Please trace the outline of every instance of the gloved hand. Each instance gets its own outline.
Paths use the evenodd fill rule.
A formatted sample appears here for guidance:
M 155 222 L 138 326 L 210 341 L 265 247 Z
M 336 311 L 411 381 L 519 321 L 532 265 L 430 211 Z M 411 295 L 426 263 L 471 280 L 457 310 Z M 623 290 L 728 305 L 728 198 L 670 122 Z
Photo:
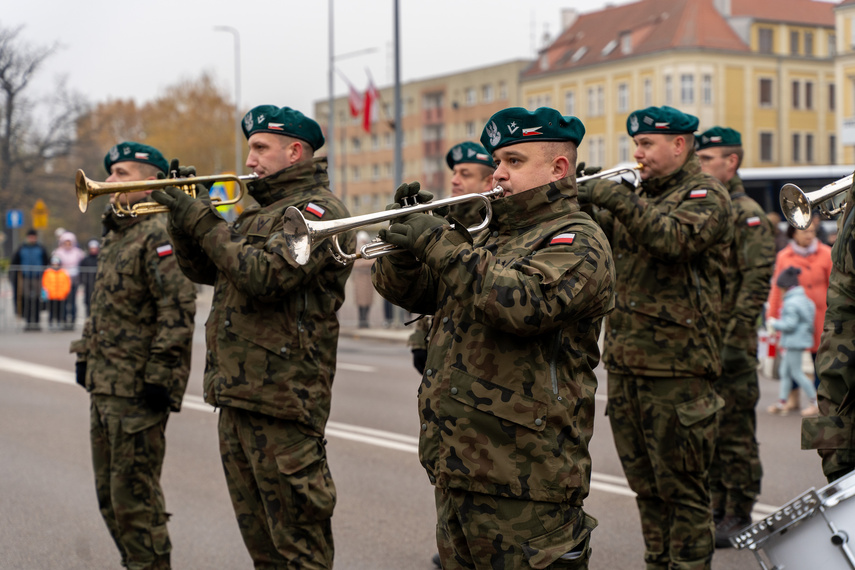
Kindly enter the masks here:
M 775 327 L 775 323 L 777 323 L 778 319 L 771 317 L 767 317 L 765 322 L 767 333 L 771 335 L 776 333 L 778 331 Z
M 420 374 L 424 374 L 426 364 L 427 354 L 427 349 L 412 349 L 413 359 L 413 364 L 416 369 Z
M 433 200 L 434 196 L 432 193 L 420 190 L 420 182 L 402 183 L 396 190 L 394 198 L 394 203 L 403 206 L 424 203 Z
M 428 242 L 427 237 L 435 228 L 448 224 L 445 219 L 428 214 L 416 213 L 405 217 L 401 222 L 392 224 L 388 229 L 381 229 L 378 233 L 381 240 L 411 252 L 420 260 L 424 261 L 425 248 Z
M 161 412 L 166 411 L 170 408 L 171 402 L 169 391 L 165 386 L 157 384 L 145 383 L 144 382 L 142 396 L 147 407 L 156 412 Z
M 597 173 L 601 171 L 603 167 L 596 166 L 586 167 L 586 162 L 580 162 L 577 166 L 576 171 L 576 175 L 577 179 L 583 176 L 589 176 Z
M 211 224 L 216 223 L 219 217 L 212 208 L 208 190 L 200 184 L 196 184 L 196 199 L 191 197 L 178 188 L 171 186 L 167 187 L 163 190 L 156 190 L 151 193 L 152 199 L 170 209 L 170 219 L 173 226 L 184 233 L 192 236 L 194 228 L 205 219 Z
M 75 362 L 76 383 L 85 388 L 86 386 L 85 380 L 86 378 L 87 364 L 86 360 L 80 360 Z
M 736 373 L 753 369 L 757 367 L 757 362 L 755 358 L 751 357 L 745 349 L 725 344 L 721 354 L 722 362 L 722 366 L 725 372 L 730 373 Z

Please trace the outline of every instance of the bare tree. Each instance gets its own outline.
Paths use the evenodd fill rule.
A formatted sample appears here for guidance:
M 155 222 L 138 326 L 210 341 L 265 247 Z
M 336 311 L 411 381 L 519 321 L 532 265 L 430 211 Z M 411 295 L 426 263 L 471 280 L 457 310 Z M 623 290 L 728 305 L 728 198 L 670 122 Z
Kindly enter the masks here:
M 81 97 L 70 93 L 61 79 L 49 98 L 38 100 L 27 92 L 33 78 L 40 70 L 47 59 L 57 51 L 59 45 L 43 46 L 31 46 L 20 38 L 22 27 L 11 29 L 0 27 L 0 194 L 9 197 L 9 205 L 19 204 L 22 198 L 19 193 L 11 192 L 10 184 L 16 174 L 28 175 L 40 168 L 44 162 L 68 154 L 72 146 L 76 119 L 87 106 Z

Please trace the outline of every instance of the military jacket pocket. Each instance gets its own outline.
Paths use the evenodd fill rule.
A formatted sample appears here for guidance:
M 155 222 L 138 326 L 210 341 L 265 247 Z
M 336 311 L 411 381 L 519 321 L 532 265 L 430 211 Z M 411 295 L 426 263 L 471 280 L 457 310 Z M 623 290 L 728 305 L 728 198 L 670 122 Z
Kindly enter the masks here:
M 547 423 L 547 404 L 513 389 L 451 368 L 448 390 L 449 397 L 441 407 L 439 432 L 442 438 L 440 448 L 441 476 L 452 487 L 505 496 L 522 497 L 542 496 L 545 488 L 552 492 L 557 486 L 557 473 L 562 461 L 561 454 L 556 454 L 555 435 Z
M 716 414 L 724 405 L 724 400 L 711 390 L 709 394 L 691 401 L 676 404 L 675 409 L 678 421 L 675 431 L 671 436 L 678 457 L 673 458 L 678 466 L 681 462 L 687 472 L 698 472 L 707 469 L 711 463 L 717 431 Z
M 801 449 L 833 450 L 850 449 L 855 441 L 855 421 L 851 418 L 837 415 L 802 418 Z
M 246 355 L 246 360 L 257 360 L 253 364 L 258 365 L 263 364 L 270 357 L 276 362 L 280 359 L 286 360 L 292 358 L 298 352 L 296 339 L 289 335 L 287 330 L 274 326 L 275 319 L 271 321 L 264 318 L 258 318 L 258 315 L 244 315 L 233 311 L 228 319 L 227 333 L 231 333 L 243 340 L 251 350 L 247 352 L 253 352 L 251 347 L 259 347 L 265 351 L 256 351 L 256 356 Z M 246 370 L 250 370 L 249 362 L 247 362 Z
M 641 316 L 641 319 L 650 319 L 655 325 L 666 327 L 673 325 L 692 328 L 694 327 L 698 317 L 698 311 L 690 305 L 672 300 L 665 302 L 646 295 L 636 294 L 630 294 L 628 300 L 629 309 Z
M 277 467 L 282 477 L 281 488 L 288 522 L 304 524 L 327 520 L 332 516 L 336 500 L 336 490 L 327 464 L 323 447 L 316 438 L 307 438 L 294 445 L 277 453 L 276 458 Z

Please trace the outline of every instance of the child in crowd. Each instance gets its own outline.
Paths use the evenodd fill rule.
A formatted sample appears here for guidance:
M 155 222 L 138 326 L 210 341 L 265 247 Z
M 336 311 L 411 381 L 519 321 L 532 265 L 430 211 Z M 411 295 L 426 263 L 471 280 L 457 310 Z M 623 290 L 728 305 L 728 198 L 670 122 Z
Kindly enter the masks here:
M 45 269 L 42 278 L 42 288 L 46 297 L 49 313 L 49 326 L 51 330 L 58 330 L 65 326 L 65 313 L 64 309 L 66 300 L 71 290 L 71 279 L 67 272 L 61 268 L 61 259 L 57 256 L 52 256 L 50 260 L 50 266 Z
M 809 399 L 809 405 L 801 411 L 801 416 L 813 416 L 818 414 L 816 403 L 816 391 L 813 381 L 804 374 L 802 367 L 804 352 L 812 347 L 814 322 L 816 308 L 814 304 L 807 296 L 803 287 L 799 285 L 800 268 L 790 266 L 780 273 L 776 283 L 784 292 L 780 319 L 768 319 L 772 328 L 781 332 L 779 348 L 783 350 L 779 366 L 780 385 L 779 402 L 768 409 L 770 413 L 783 415 L 787 413 L 786 403 L 792 385 L 791 381 L 801 388 Z

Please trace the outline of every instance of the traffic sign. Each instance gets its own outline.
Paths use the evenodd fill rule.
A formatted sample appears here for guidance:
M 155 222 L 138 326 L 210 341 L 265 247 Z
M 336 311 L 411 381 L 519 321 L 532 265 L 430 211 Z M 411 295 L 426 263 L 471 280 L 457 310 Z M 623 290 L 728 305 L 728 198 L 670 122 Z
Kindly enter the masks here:
M 20 210 L 13 209 L 7 211 L 6 218 L 6 228 L 13 229 L 21 227 L 23 223 L 23 212 Z
M 48 210 L 43 200 L 42 199 L 38 199 L 31 211 L 33 223 L 32 224 L 33 228 L 38 229 L 44 229 L 47 227 L 48 219 Z

